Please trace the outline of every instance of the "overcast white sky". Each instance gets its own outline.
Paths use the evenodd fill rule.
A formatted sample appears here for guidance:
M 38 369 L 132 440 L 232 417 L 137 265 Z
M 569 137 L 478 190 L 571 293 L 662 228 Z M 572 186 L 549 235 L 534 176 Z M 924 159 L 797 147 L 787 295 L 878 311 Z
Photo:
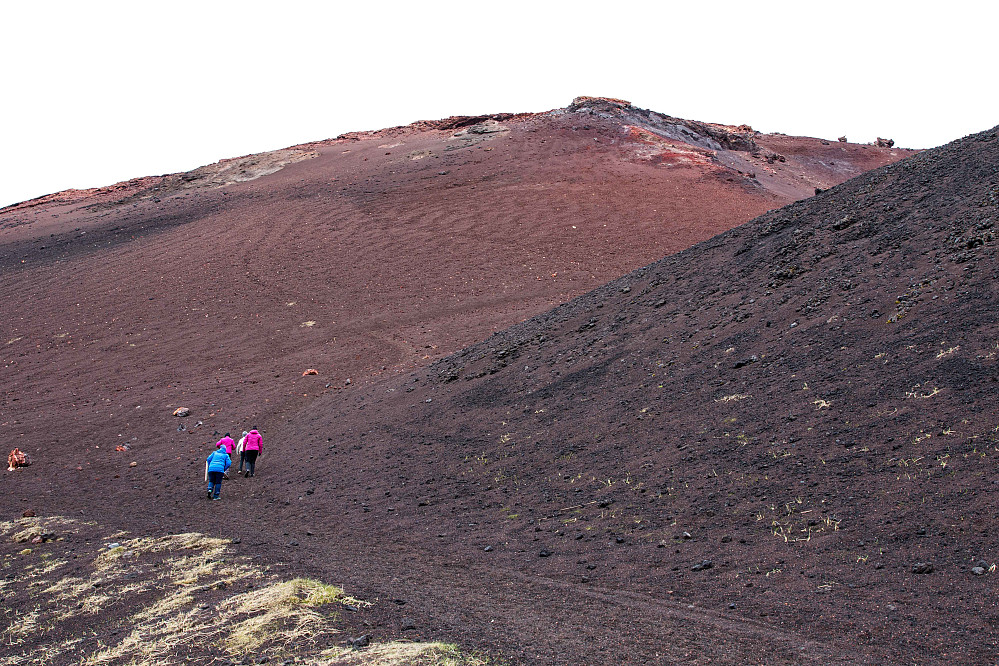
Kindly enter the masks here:
M 106 185 L 133 177 L 183 171 L 224 158 L 279 148 L 355 130 L 374 129 L 461 114 L 539 111 L 565 106 L 577 95 L 613 96 L 672 116 L 733 124 L 747 123 L 760 130 L 868 142 L 881 135 L 907 147 L 930 147 L 999 124 L 996 30 L 999 25 L 999 2 L 692 2 L 399 2 L 212 1 L 122 2 L 1 2 L 0 12 L 0 206 L 60 190 Z

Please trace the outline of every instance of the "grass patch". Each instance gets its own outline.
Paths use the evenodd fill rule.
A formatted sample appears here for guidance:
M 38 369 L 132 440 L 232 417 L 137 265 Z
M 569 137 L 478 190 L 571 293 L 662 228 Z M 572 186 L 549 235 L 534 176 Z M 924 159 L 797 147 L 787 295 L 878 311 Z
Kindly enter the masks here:
M 155 666 L 166 663 L 209 663 L 216 660 L 270 657 L 272 664 L 286 660 L 316 666 L 356 664 L 394 666 L 478 666 L 490 663 L 483 658 L 464 654 L 457 647 L 445 644 L 410 642 L 374 643 L 361 650 L 348 649 L 340 612 L 345 604 L 361 612 L 371 603 L 348 596 L 341 588 L 304 577 L 286 580 L 246 558 L 232 555 L 228 541 L 196 533 L 132 538 L 121 532 L 108 537 L 95 525 L 71 520 L 33 518 L 0 523 L 4 569 L 16 575 L 0 584 L 4 602 L 0 622 L 0 636 L 6 648 L 0 666 L 59 663 Z M 66 538 L 72 538 L 74 560 L 51 552 Z M 32 544 L 35 552 L 20 547 L 42 532 L 47 542 Z M 71 575 L 65 575 L 67 564 L 75 565 Z

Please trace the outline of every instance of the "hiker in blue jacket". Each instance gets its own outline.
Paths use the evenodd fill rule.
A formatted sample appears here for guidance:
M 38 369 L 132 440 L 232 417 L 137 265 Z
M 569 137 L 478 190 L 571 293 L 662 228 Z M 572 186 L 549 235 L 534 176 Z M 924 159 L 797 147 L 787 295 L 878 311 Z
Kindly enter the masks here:
M 209 483 L 207 492 L 210 499 L 215 500 L 220 499 L 220 494 L 222 481 L 226 472 L 231 464 L 231 460 L 229 456 L 226 452 L 224 444 L 220 444 L 208 457 L 206 461 L 206 467 L 205 480 Z

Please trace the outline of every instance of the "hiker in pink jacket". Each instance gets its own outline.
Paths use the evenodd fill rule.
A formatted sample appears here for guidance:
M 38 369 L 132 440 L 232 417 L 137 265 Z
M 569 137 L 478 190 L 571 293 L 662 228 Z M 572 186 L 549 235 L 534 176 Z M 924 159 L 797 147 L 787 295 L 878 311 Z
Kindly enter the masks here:
M 262 452 L 262 437 L 255 427 L 247 435 L 244 444 L 245 461 L 247 466 L 244 474 L 244 478 L 250 477 L 254 476 L 255 464 L 257 458 Z
M 226 454 L 230 456 L 230 461 L 235 443 L 228 432 L 224 437 L 219 440 L 216 444 L 216 448 L 220 447 L 224 447 Z

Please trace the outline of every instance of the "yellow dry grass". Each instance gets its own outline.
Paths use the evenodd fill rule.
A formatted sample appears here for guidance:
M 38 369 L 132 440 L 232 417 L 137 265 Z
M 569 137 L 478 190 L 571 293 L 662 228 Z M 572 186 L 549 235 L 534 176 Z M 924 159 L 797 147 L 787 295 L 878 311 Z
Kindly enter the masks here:
M 13 600 L 30 601 L 32 610 L 16 615 L 5 608 L 0 619 L 0 637 L 9 650 L 0 657 L 0 666 L 59 663 L 147 666 L 184 661 L 179 655 L 204 653 L 208 646 L 216 646 L 212 656 L 239 660 L 245 656 L 270 655 L 273 661 L 288 659 L 311 666 L 482 666 L 488 662 L 447 644 L 406 642 L 377 643 L 360 650 L 329 646 L 348 642 L 337 626 L 339 604 L 360 608 L 371 604 L 347 596 L 341 588 L 306 578 L 284 580 L 263 567 L 228 552 L 229 542 L 197 533 L 131 538 L 127 534 L 93 535 L 93 526 L 67 519 L 28 519 L 0 523 L 0 537 L 7 543 L 25 543 L 41 532 L 68 534 L 86 528 L 94 550 L 71 575 L 60 575 L 67 562 L 44 553 L 44 545 L 4 555 L 3 568 L 16 574 L 0 586 Z M 113 617 L 117 612 L 125 613 L 114 622 L 120 633 L 97 633 L 79 619 L 86 616 Z M 88 627 L 70 636 L 64 627 Z M 115 608 L 124 598 L 130 601 Z

